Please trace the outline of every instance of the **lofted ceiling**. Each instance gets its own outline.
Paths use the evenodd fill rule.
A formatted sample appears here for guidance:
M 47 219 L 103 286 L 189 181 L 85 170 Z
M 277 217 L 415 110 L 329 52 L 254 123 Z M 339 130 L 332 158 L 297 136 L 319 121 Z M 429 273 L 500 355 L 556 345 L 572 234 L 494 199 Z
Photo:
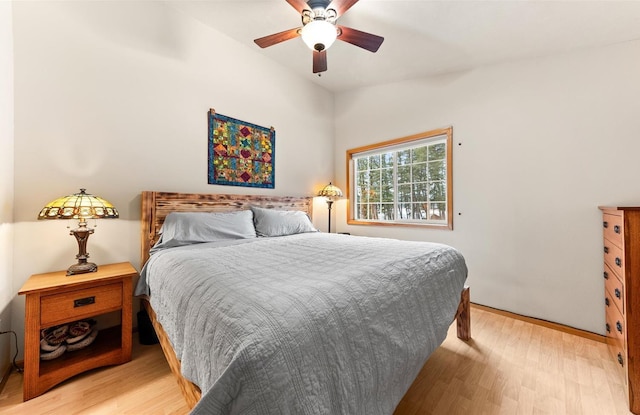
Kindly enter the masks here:
M 508 61 L 545 56 L 640 39 L 640 1 L 619 1 L 613 0 L 591 1 L 566 0 L 562 1 L 500 0 L 486 1 L 426 0 L 361 0 L 338 20 L 339 24 L 382 36 L 386 39 L 376 54 L 337 40 L 327 51 L 329 69 L 320 76 L 312 74 L 312 53 L 299 37 L 264 49 L 254 44 L 253 39 L 301 26 L 300 14 L 284 0 L 211 0 L 189 1 L 166 1 L 171 6 L 210 26 L 305 78 L 335 92 L 366 86 L 447 73 Z

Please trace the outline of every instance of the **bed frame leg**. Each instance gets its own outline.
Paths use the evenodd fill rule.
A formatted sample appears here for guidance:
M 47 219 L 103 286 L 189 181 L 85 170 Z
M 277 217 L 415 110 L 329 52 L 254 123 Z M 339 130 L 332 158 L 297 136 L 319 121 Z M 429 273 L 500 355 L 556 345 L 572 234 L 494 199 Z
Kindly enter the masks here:
M 466 341 L 471 339 L 470 297 L 470 287 L 465 286 L 461 294 L 461 300 L 456 314 L 457 330 L 457 337 L 462 340 Z

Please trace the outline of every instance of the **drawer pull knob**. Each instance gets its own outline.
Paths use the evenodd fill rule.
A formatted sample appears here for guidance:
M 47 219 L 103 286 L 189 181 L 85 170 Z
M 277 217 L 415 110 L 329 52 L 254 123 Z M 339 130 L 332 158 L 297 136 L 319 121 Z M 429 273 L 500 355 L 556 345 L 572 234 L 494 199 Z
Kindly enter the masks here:
M 610 327 L 609 323 L 606 323 L 605 327 L 607 332 L 610 333 L 611 329 L 610 331 Z
M 605 305 L 608 307 L 610 304 L 609 298 L 605 297 Z
M 619 267 L 621 267 L 622 263 L 622 260 L 618 257 L 616 257 L 615 260 L 615 264 Z
M 608 222 L 606 221 L 603 222 L 603 227 L 606 228 L 608 228 Z
M 620 234 L 620 227 L 619 225 L 615 225 L 614 227 L 614 231 L 616 234 Z
M 619 299 L 621 298 L 621 292 L 617 287 L 614 291 L 616 297 Z
M 603 276 L 605 280 L 606 278 L 608 281 L 609 277 L 608 272 L 604 271 L 606 272 L 603 272 Z
M 609 253 L 609 248 L 605 246 L 604 249 L 604 253 L 607 254 Z
M 621 353 L 618 353 L 617 356 L 617 360 L 620 365 L 624 365 L 623 364 L 624 361 L 622 356 Z
M 622 325 L 618 320 L 616 323 L 616 327 L 617 331 L 620 331 L 618 332 L 622 333 Z
M 95 296 L 90 296 L 92 297 L 87 297 L 79 299 L 74 300 L 74 308 L 80 307 L 93 304 L 95 303 Z

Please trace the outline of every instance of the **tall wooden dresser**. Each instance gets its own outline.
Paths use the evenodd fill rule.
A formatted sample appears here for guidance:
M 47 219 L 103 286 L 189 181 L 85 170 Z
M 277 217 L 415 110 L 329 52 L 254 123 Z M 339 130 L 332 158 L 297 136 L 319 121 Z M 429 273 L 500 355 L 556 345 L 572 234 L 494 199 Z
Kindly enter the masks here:
M 606 320 L 606 340 L 613 357 L 619 364 L 620 372 L 624 377 L 630 410 L 635 414 L 640 414 L 640 207 L 600 207 L 603 213 L 604 259 L 604 273 Z

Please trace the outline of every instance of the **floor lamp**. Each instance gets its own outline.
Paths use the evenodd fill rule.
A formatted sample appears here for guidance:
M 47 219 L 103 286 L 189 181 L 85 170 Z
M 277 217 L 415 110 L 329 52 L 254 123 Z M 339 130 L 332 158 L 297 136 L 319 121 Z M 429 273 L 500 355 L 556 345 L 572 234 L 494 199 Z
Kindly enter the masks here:
M 327 202 L 328 208 L 328 233 L 332 232 L 331 231 L 331 213 L 332 205 L 334 201 L 333 198 L 338 198 L 343 196 L 341 189 L 334 185 L 333 186 L 331 182 L 319 191 L 317 195 L 320 196 L 325 197 Z

